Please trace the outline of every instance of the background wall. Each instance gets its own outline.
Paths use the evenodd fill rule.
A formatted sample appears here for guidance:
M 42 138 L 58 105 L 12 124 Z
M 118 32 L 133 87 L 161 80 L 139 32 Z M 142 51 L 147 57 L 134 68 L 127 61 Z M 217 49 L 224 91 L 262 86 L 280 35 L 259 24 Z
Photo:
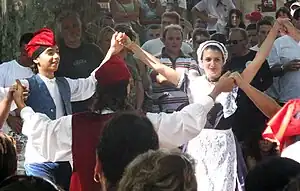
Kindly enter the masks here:
M 261 0 L 237 0 L 237 6 L 239 6 L 239 7 L 245 15 L 255 10 L 256 5 L 261 4 Z M 276 5 L 277 3 L 277 10 L 280 6 L 281 8 L 284 4 L 285 0 L 277 0 Z M 269 13 L 263 13 L 264 16 L 275 16 L 275 12 L 270 12 L 272 13 L 267 12 Z

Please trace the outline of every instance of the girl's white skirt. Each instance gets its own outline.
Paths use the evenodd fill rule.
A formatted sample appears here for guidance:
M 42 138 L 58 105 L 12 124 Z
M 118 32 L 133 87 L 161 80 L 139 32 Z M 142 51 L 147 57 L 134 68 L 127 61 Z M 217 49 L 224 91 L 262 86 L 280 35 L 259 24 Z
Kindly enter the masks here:
M 234 191 L 236 186 L 237 178 L 237 158 L 235 138 L 231 129 L 225 130 L 203 129 L 199 135 L 188 143 L 187 149 L 187 153 L 192 156 L 195 160 L 196 164 L 196 175 L 198 187 L 198 191 Z

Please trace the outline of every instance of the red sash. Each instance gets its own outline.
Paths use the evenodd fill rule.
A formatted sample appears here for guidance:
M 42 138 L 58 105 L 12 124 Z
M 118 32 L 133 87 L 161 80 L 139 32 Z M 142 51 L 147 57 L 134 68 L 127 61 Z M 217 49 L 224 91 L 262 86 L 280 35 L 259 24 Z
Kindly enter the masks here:
M 298 135 L 300 135 L 300 99 L 295 99 L 287 102 L 282 108 L 279 112 L 277 112 L 275 116 L 268 122 L 268 126 L 263 133 L 263 138 L 264 138 L 277 143 L 280 147 L 280 152 L 285 147 L 283 146 L 287 146 L 293 143 L 293 138 Z
M 101 190 L 101 184 L 94 182 L 94 170 L 96 162 L 96 148 L 104 126 L 107 120 L 111 118 L 113 114 L 100 115 L 95 113 L 87 112 L 83 113 L 74 114 L 72 118 L 72 147 L 73 165 L 74 171 L 72 175 L 70 187 L 70 191 L 97 191 Z

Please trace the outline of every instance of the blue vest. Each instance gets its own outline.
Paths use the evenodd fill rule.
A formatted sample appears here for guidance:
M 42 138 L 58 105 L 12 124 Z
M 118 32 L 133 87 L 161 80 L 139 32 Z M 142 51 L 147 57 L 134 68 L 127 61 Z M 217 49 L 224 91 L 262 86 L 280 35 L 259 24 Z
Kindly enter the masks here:
M 47 115 L 50 119 L 55 120 L 56 118 L 56 107 L 54 102 L 50 94 L 46 85 L 43 81 L 39 76 L 40 75 L 33 75 L 32 77 L 27 79 L 29 83 L 29 90 L 30 88 L 29 96 L 26 102 L 27 105 L 29 106 L 36 112 L 42 113 Z M 72 114 L 71 99 L 71 94 L 70 87 L 67 81 L 64 77 L 56 77 L 56 82 L 58 86 L 59 92 L 61 96 L 64 108 L 65 115 L 67 115 Z

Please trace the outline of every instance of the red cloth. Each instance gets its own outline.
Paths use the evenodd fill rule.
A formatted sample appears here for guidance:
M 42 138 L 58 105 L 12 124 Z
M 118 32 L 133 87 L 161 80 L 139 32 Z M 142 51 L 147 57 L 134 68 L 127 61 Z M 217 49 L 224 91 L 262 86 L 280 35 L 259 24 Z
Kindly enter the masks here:
M 27 52 L 29 57 L 32 57 L 32 54 L 41 46 L 46 46 L 51 47 L 55 45 L 56 45 L 55 38 L 55 36 L 52 30 L 48 28 L 43 28 L 38 31 L 34 33 L 34 36 L 27 45 L 26 48 L 26 52 Z
M 295 136 L 300 135 L 300 99 L 295 99 L 287 102 L 277 114 L 268 122 L 268 126 L 264 132 L 263 133 L 263 138 L 276 142 L 280 147 L 281 152 L 283 148 L 286 144 L 288 145 L 292 143 L 294 135 Z
M 253 11 L 255 12 L 250 12 L 252 13 L 248 14 L 245 16 L 247 20 L 254 21 L 258 22 L 259 21 L 263 18 L 263 15 L 258 11 Z
M 123 80 L 129 80 L 131 76 L 131 75 L 124 60 L 121 57 L 114 55 L 96 71 L 95 75 L 95 79 L 96 77 L 98 83 L 102 86 L 106 86 L 111 85 Z
M 113 114 L 100 115 L 95 113 L 89 112 L 74 114 L 72 118 L 72 153 L 73 159 L 74 171 L 72 175 L 70 187 L 70 191 L 97 191 L 101 190 L 101 184 L 94 182 L 94 170 L 96 162 L 96 148 L 98 144 L 99 140 L 105 124 L 113 115 Z

